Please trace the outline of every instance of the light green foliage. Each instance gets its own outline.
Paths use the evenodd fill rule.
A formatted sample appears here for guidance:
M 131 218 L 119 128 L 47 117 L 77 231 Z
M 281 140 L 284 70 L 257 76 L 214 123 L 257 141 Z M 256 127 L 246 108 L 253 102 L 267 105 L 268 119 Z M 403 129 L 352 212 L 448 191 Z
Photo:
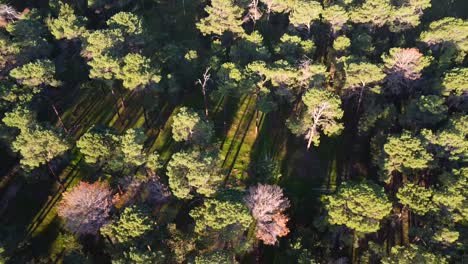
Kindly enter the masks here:
M 214 94 L 220 97 L 228 96 L 237 92 L 241 92 L 242 87 L 240 85 L 244 78 L 243 74 L 239 68 L 233 63 L 223 63 L 220 67 L 216 75 L 219 84 Z
M 455 68 L 445 73 L 442 84 L 443 88 L 443 95 L 447 96 L 450 95 L 461 96 L 468 93 L 468 68 Z
M 130 129 L 125 132 L 125 134 L 120 137 L 120 148 L 122 152 L 123 156 L 123 163 L 132 166 L 138 166 L 146 162 L 146 155 L 144 154 L 143 145 L 146 138 L 145 132 L 140 129 Z
M 430 95 L 424 96 L 424 95 L 416 99 L 411 100 L 406 111 L 405 122 L 411 126 L 415 126 L 434 125 L 438 123 L 446 118 L 448 113 L 448 108 L 445 104 L 444 98 L 434 95 Z
M 118 258 L 112 260 L 112 264 L 145 264 L 152 263 L 156 264 L 159 263 L 164 263 L 165 256 L 162 252 L 156 251 L 152 251 L 146 247 L 138 247 L 132 246 L 123 252 L 123 256 L 118 256 Z
M 56 87 L 60 85 L 59 81 L 55 79 L 55 67 L 54 63 L 49 60 L 37 60 L 37 61 L 29 63 L 11 70 L 10 75 L 11 77 L 16 79 L 18 83 L 28 86 L 43 86 L 41 85 Z
M 218 250 L 207 254 L 201 255 L 195 257 L 195 264 L 221 264 L 219 263 L 228 264 L 233 264 L 240 263 L 235 260 L 235 255 L 231 252 L 224 250 Z
M 350 20 L 355 23 L 360 23 L 371 24 L 377 27 L 381 27 L 388 23 L 391 19 L 391 15 L 394 11 L 394 8 L 388 0 L 366 0 L 362 5 L 354 8 L 352 10 L 350 13 Z
M 424 187 L 412 183 L 408 183 L 401 187 L 396 195 L 402 205 L 409 207 L 411 211 L 415 212 L 416 214 L 423 215 L 435 209 L 434 202 L 433 204 L 432 197 L 434 193 L 432 189 L 428 189 Z
M 402 5 L 394 9 L 394 11 L 392 14 L 392 20 L 388 28 L 393 32 L 398 32 L 416 27 L 420 24 L 420 18 L 423 14 L 423 11 L 431 6 L 431 0 L 406 0 L 408 1 L 403 1 Z
M 257 74 L 262 80 L 259 82 L 265 83 L 270 81 L 272 85 L 276 87 L 283 86 L 292 86 L 296 85 L 298 79 L 300 74 L 295 68 L 291 66 L 288 62 L 281 60 L 282 61 L 277 61 L 271 65 L 267 65 L 264 61 L 257 61 L 253 62 L 246 66 L 247 74 L 252 73 Z
M 197 113 L 185 107 L 182 107 L 174 118 L 172 126 L 172 136 L 175 141 L 190 141 L 195 143 L 201 145 L 205 146 L 209 144 L 214 133 L 213 126 L 210 122 L 203 120 L 201 116 Z
M 468 158 L 468 142 L 466 138 L 468 134 L 468 116 L 464 115 L 460 115 L 456 116 L 453 116 L 449 119 L 448 124 L 441 129 L 435 133 L 429 130 L 423 130 L 422 134 L 426 139 L 429 143 L 433 145 L 436 156 L 442 158 L 447 158 L 450 160 L 455 161 L 466 162 Z
M 417 263 L 424 264 L 449 264 L 446 258 L 442 256 L 436 255 L 423 248 L 416 245 L 412 244 L 406 247 L 402 246 L 394 246 L 391 250 L 390 256 L 382 259 L 382 264 L 413 264 Z
M 69 144 L 65 141 L 61 135 L 51 130 L 49 130 L 39 127 L 25 130 L 20 133 L 12 144 L 12 148 L 15 152 L 19 152 L 22 157 L 20 163 L 27 168 L 32 169 L 40 166 L 65 153 L 70 148 Z
M 304 94 L 302 100 L 306 108 L 302 115 L 295 119 L 289 119 L 287 122 L 288 127 L 294 135 L 303 136 L 308 141 L 307 148 L 310 148 L 311 144 L 318 146 L 320 142 L 320 130 L 326 135 L 329 136 L 335 135 L 340 133 L 343 127 L 342 123 L 340 121 L 343 115 L 343 111 L 341 109 L 341 99 L 334 94 L 325 90 L 311 89 Z
M 113 30 L 119 30 L 125 34 L 128 35 L 138 35 L 143 33 L 142 23 L 141 18 L 134 14 L 129 12 L 120 12 L 114 15 L 106 22 L 110 29 Z
M 350 89 L 354 89 L 360 87 L 365 87 L 379 82 L 383 80 L 385 76 L 381 68 L 377 65 L 365 62 L 359 63 L 351 63 L 347 66 L 346 71 L 346 79 L 345 88 Z
M 36 94 L 42 91 L 39 88 L 35 87 L 30 87 L 19 85 L 15 83 L 8 81 L 0 81 L 0 108 L 8 108 L 14 106 L 25 105 L 31 102 L 35 94 Z
M 14 127 L 19 129 L 21 131 L 25 131 L 25 132 L 30 128 L 36 124 L 36 120 L 35 113 L 31 112 L 30 109 L 20 106 L 14 108 L 11 112 L 7 112 L 2 120 L 4 124 L 10 127 Z
M 458 231 L 454 230 L 445 227 L 440 229 L 434 234 L 433 239 L 438 242 L 447 245 L 452 244 L 456 242 L 459 238 L 460 237 L 460 233 Z
M 428 153 L 420 139 L 413 136 L 408 132 L 406 131 L 400 135 L 389 136 L 384 146 L 385 159 L 383 166 L 384 170 L 390 173 L 397 171 L 401 173 L 405 173 L 409 170 L 420 169 L 424 169 L 429 167 L 429 163 L 433 160 L 432 156 Z
M 128 89 L 131 90 L 135 89 L 139 87 L 144 87 L 152 83 L 157 83 L 161 80 L 161 76 L 159 75 L 157 70 L 151 67 L 151 63 L 149 59 L 139 54 L 130 53 L 126 55 L 123 59 L 123 66 L 117 77 L 123 81 L 123 86 Z
M 183 199 L 188 199 L 192 197 L 194 192 L 195 192 L 201 195 L 210 196 L 215 194 L 224 177 L 219 170 L 220 166 L 218 154 L 208 153 L 204 153 L 193 149 L 192 151 L 175 153 L 172 157 L 167 166 L 167 175 L 169 179 L 169 185 L 173 194 L 177 197 Z
M 293 8 L 289 16 L 289 22 L 293 25 L 299 30 L 305 29 L 310 33 L 311 26 L 314 21 L 319 19 L 321 14 L 323 10 L 322 6 L 318 1 L 313 1 L 297 0 L 295 3 Z
M 443 187 L 435 192 L 435 194 L 433 198 L 434 202 L 450 213 L 451 217 L 455 223 L 461 223 L 466 225 L 468 222 L 468 168 L 463 168 L 459 170 L 453 170 L 452 173 L 445 173 L 440 176 L 441 180 L 443 183 Z
M 337 51 L 343 51 L 349 48 L 351 44 L 351 40 L 345 36 L 340 36 L 336 38 L 333 43 L 333 48 Z
M 420 37 L 420 41 L 424 42 L 430 46 L 439 44 L 446 45 L 447 42 L 450 42 L 457 47 L 457 49 L 464 52 L 468 52 L 468 39 L 466 36 L 466 32 L 468 32 L 468 21 L 459 18 L 447 17 L 440 20 L 432 22 L 429 26 L 428 30 L 421 33 Z
M 243 203 L 241 199 L 235 199 L 229 198 L 225 200 L 223 196 L 222 199 L 206 199 L 202 205 L 190 211 L 190 216 L 194 219 L 196 224 L 195 228 L 195 232 L 202 234 L 212 232 L 212 231 L 221 233 L 236 226 L 240 227 L 240 231 L 243 232 L 249 228 L 253 221 L 253 219 L 249 212 L 247 206 Z
M 101 133 L 90 130 L 83 135 L 77 142 L 76 144 L 80 151 L 83 155 L 86 163 L 94 164 L 109 159 L 113 152 L 113 147 L 117 140 L 114 136 L 107 132 Z
M 141 165 L 147 161 L 147 156 L 144 152 L 143 148 L 143 144 L 146 138 L 145 134 L 140 129 L 129 129 L 122 135 L 117 135 L 105 130 L 101 130 L 91 129 L 82 136 L 77 142 L 77 146 L 84 155 L 86 163 L 93 164 L 98 163 L 113 171 L 116 171 L 124 169 L 130 169 Z
M 236 35 L 240 35 L 244 32 L 241 26 L 242 24 L 242 20 L 241 18 L 243 11 L 240 7 L 236 6 L 233 0 L 212 0 L 211 5 L 206 7 L 205 10 L 208 14 L 208 17 L 202 18 L 196 25 L 197 27 L 203 35 L 208 35 L 213 34 L 221 36 L 228 31 Z
M 333 33 L 336 34 L 336 32 L 340 31 L 349 19 L 349 15 L 345 9 L 342 6 L 338 5 L 333 5 L 326 7 L 322 12 L 322 16 L 324 20 L 325 21 L 330 25 Z
M 236 43 L 231 47 L 230 54 L 232 61 L 237 62 L 241 65 L 245 65 L 252 61 L 259 60 L 266 61 L 270 57 L 270 53 L 263 43 L 263 36 L 257 31 L 255 31 L 250 34 L 242 34 L 240 38 L 236 40 Z
M 98 55 L 88 62 L 88 64 L 91 68 L 89 73 L 89 77 L 93 79 L 111 80 L 115 78 L 117 73 L 119 73 L 120 66 L 118 60 L 112 56 L 107 54 L 102 55 Z
M 123 44 L 125 40 L 122 31 L 118 29 L 105 29 L 101 30 L 97 30 L 90 33 L 87 36 L 84 40 L 83 46 L 82 55 L 87 58 L 93 58 L 102 54 L 109 52 L 113 52 L 113 49 L 117 48 Z
M 260 0 L 260 2 L 266 5 L 267 9 L 267 13 L 270 14 L 271 12 L 280 13 L 287 12 L 293 9 L 295 2 L 294 0 Z
M 52 35 L 57 39 L 72 39 L 77 38 L 83 35 L 86 31 L 85 25 L 86 23 L 86 17 L 76 16 L 74 11 L 72 7 L 68 4 L 60 2 L 60 9 L 58 18 L 50 18 L 46 21 L 49 29 Z
M 151 218 L 150 210 L 147 208 L 135 206 L 131 206 L 124 209 L 117 220 L 101 228 L 101 234 L 108 236 L 113 240 L 114 240 L 118 243 L 131 243 L 136 239 L 140 238 L 148 232 L 154 229 L 154 222 Z
M 354 183 L 348 182 L 341 185 L 336 193 L 324 197 L 325 206 L 328 213 L 328 222 L 331 224 L 340 225 L 344 225 L 353 230 L 363 233 L 370 233 L 378 231 L 380 228 L 380 221 L 389 215 L 391 211 L 392 205 L 385 194 L 384 189 L 374 184 L 362 183 Z
M 303 40 L 298 36 L 291 35 L 285 34 L 281 37 L 279 45 L 274 50 L 278 53 L 285 57 L 290 63 L 296 62 L 298 58 L 305 56 L 312 57 L 312 56 L 316 49 L 314 42 L 311 40 Z

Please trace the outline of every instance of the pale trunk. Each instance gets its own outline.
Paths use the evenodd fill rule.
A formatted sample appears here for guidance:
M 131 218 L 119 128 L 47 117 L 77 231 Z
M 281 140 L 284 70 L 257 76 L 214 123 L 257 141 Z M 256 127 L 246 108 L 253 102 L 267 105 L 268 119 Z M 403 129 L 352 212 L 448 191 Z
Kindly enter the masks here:
M 69 133 L 63 122 L 63 121 L 58 111 L 53 103 L 52 102 L 52 107 L 56 115 L 61 126 L 67 134 Z
M 309 150 L 312 144 L 314 136 L 315 136 L 316 124 L 314 124 L 310 130 L 309 133 L 309 137 L 307 146 L 307 150 Z

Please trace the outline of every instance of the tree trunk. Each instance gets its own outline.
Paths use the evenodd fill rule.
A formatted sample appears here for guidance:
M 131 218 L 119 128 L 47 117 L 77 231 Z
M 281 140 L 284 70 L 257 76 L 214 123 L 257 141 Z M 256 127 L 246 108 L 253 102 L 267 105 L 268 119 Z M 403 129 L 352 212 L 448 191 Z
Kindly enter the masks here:
M 60 115 L 54 103 L 51 103 L 51 105 L 56 115 L 61 126 L 68 135 L 69 133 L 69 132 L 67 128 L 66 128 Z
M 50 172 L 53 177 L 53 179 L 59 183 L 61 188 L 64 189 L 65 189 L 65 188 L 59 177 L 56 175 L 51 166 L 50 161 L 47 160 L 46 162 L 49 170 Z
M 202 87 L 202 91 L 204 99 L 205 116 L 207 119 L 208 117 L 208 113 L 209 115 L 208 108 L 208 103 L 206 93 L 206 89 Z
M 114 97 L 115 98 L 115 102 L 117 110 L 118 119 L 121 120 L 121 121 L 123 124 L 123 120 L 121 119 L 120 110 L 119 103 L 119 99 L 115 93 L 112 87 L 111 89 L 111 93 Z M 123 104 L 123 101 L 122 102 Z
M 410 226 L 409 222 L 410 218 L 409 211 L 407 206 L 403 206 L 402 211 L 401 209 L 402 219 L 402 244 L 406 246 L 409 245 L 410 241 L 409 240 L 409 230 Z
M 255 126 L 256 124 L 255 131 L 255 135 L 258 136 L 260 121 L 259 118 L 259 110 L 256 110 L 256 114 L 255 112 L 256 118 L 256 122 Z
M 315 131 L 316 127 L 315 123 L 311 129 L 310 129 L 308 142 L 307 146 L 307 150 L 309 150 L 312 144 L 314 136 L 315 136 Z

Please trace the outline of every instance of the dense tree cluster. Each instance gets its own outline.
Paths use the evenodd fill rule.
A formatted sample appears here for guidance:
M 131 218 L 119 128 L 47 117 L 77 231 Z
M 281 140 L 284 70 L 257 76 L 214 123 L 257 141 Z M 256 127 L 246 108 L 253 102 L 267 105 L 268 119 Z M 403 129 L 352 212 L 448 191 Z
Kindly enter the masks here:
M 2 161 L 0 173 L 0 263 L 211 263 L 462 263 L 466 248 L 468 217 L 468 24 L 465 0 L 230 0 L 160 1 L 100 0 L 75 1 L 53 0 L 35 1 L 0 1 L 0 138 Z

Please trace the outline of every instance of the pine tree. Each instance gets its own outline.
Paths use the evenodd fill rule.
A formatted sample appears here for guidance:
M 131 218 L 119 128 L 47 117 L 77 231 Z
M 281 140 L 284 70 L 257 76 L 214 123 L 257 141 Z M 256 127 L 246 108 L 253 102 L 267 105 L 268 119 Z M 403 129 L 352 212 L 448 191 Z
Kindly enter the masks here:
M 72 7 L 68 4 L 60 2 L 60 9 L 59 14 L 57 18 L 50 18 L 46 21 L 49 29 L 52 35 L 57 39 L 66 39 L 71 40 L 80 37 L 86 33 L 85 23 L 86 24 L 86 17 L 76 16 L 74 11 Z
M 335 135 L 340 133 L 343 127 L 343 125 L 339 122 L 343 115 L 343 111 L 341 109 L 341 100 L 335 95 L 328 91 L 316 89 L 312 89 L 307 91 L 302 98 L 305 108 L 302 114 L 297 118 L 288 120 L 287 124 L 292 133 L 299 136 L 304 136 L 307 141 L 307 149 L 310 149 L 313 142 L 318 147 L 320 140 L 320 131 L 329 136 Z
M 211 0 L 211 5 L 206 7 L 205 10 L 208 14 L 208 17 L 202 18 L 198 24 L 197 22 L 197 27 L 204 36 L 212 34 L 220 36 L 227 32 L 231 32 L 235 35 L 242 35 L 244 31 L 243 32 L 242 25 L 242 19 L 241 19 L 243 11 L 240 7 L 236 6 L 233 0 Z

